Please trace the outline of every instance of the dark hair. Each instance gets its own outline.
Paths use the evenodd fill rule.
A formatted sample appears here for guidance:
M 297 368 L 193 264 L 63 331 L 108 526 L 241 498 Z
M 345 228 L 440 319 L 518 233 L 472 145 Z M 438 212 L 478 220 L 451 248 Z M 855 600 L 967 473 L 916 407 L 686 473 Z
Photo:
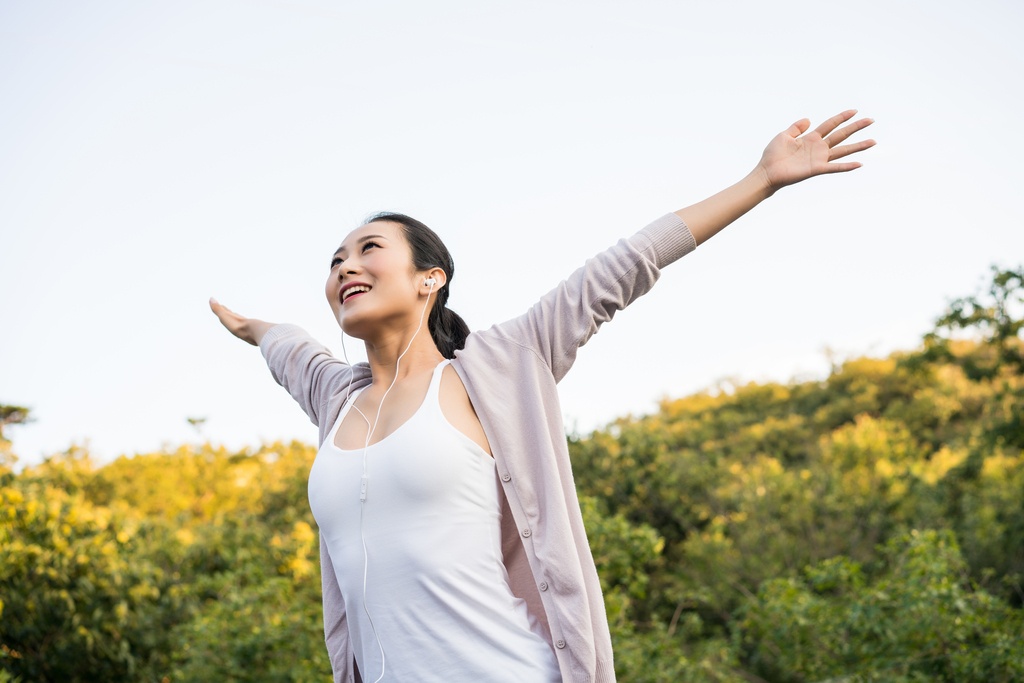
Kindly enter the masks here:
M 435 344 L 440 352 L 445 358 L 454 359 L 456 350 L 464 348 L 469 332 L 468 326 L 460 316 L 446 306 L 454 273 L 454 263 L 449 252 L 437 234 L 421 222 L 404 214 L 388 212 L 381 212 L 366 220 L 365 224 L 381 221 L 387 221 L 400 224 L 403 228 L 404 236 L 411 248 L 413 263 L 417 270 L 427 270 L 440 267 L 446 274 L 446 282 L 436 293 L 435 301 L 428 318 L 428 328 Z

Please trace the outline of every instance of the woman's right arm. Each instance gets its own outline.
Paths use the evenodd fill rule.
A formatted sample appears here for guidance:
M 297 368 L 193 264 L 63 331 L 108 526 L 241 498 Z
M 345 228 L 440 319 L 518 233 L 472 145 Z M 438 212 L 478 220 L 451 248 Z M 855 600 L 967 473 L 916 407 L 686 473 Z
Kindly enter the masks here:
M 299 404 L 315 425 L 320 426 L 321 411 L 328 398 L 342 390 L 350 381 L 360 379 L 361 365 L 354 368 L 334 357 L 327 348 L 321 345 L 298 326 L 287 324 L 276 324 L 241 316 L 211 299 L 210 306 L 221 322 L 232 334 L 250 344 L 259 346 L 273 377 Z M 369 371 L 367 367 L 364 374 L 369 377 Z

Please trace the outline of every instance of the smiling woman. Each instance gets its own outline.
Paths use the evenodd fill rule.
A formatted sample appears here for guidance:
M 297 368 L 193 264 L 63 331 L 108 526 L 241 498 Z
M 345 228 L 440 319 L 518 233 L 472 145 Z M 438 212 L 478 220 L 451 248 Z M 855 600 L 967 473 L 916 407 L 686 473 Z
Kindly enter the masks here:
M 771 140 L 756 167 L 738 183 L 697 204 L 666 215 L 588 261 L 521 316 L 473 334 L 445 305 L 454 273 L 453 261 L 438 237 L 423 224 L 401 214 L 378 214 L 348 235 L 334 255 L 325 289 L 328 302 L 343 332 L 364 342 L 369 363 L 351 365 L 336 358 L 297 326 L 244 318 L 211 300 L 211 308 L 231 333 L 260 348 L 275 379 L 292 395 L 319 429 L 320 448 L 310 474 L 308 499 L 320 529 L 325 635 L 336 681 L 374 680 L 419 681 L 615 681 L 611 644 L 601 590 L 574 487 L 556 387 L 574 363 L 577 351 L 615 314 L 652 288 L 663 268 L 682 257 L 782 187 L 822 174 L 854 170 L 861 164 L 836 160 L 874 145 L 872 140 L 840 146 L 851 134 L 873 123 L 868 118 L 840 127 L 856 114 L 850 109 L 808 132 L 810 121 L 800 120 Z M 428 311 L 428 334 L 420 334 Z

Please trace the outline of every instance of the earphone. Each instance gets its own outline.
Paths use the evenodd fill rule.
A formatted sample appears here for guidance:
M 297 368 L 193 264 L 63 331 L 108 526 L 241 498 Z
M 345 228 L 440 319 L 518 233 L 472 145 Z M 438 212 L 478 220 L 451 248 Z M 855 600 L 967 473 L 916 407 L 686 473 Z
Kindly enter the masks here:
M 382 396 L 375 419 L 372 424 L 353 402 L 351 407 L 361 416 L 367 424 L 368 430 L 362 453 L 362 475 L 360 485 L 360 533 L 364 556 L 363 593 L 363 607 L 369 621 L 382 656 L 382 670 L 380 675 L 373 683 L 378 683 L 384 676 L 386 665 L 385 653 L 374 623 L 366 604 L 366 596 L 368 565 L 368 556 L 363 531 L 364 527 L 363 520 L 364 505 L 367 495 L 368 481 L 366 452 L 379 419 L 384 400 L 397 381 L 401 360 L 408 351 L 422 328 L 424 318 L 436 280 L 432 277 L 425 279 L 423 284 L 430 287 L 419 321 L 417 329 L 406 348 L 398 358 L 396 362 L 395 376 L 391 384 Z M 347 365 L 351 366 L 348 360 L 344 342 L 344 331 L 342 330 L 341 340 L 344 358 Z M 351 385 L 354 374 L 350 373 L 350 378 L 346 394 L 346 404 L 350 397 Z

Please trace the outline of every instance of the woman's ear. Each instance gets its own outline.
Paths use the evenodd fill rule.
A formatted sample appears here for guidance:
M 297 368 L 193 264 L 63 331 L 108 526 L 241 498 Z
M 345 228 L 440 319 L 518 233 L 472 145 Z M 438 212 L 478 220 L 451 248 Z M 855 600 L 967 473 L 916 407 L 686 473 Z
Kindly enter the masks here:
M 437 291 L 445 285 L 448 279 L 442 268 L 433 268 L 424 275 L 424 286 L 430 289 L 430 279 L 434 279 L 433 286 L 433 291 Z

